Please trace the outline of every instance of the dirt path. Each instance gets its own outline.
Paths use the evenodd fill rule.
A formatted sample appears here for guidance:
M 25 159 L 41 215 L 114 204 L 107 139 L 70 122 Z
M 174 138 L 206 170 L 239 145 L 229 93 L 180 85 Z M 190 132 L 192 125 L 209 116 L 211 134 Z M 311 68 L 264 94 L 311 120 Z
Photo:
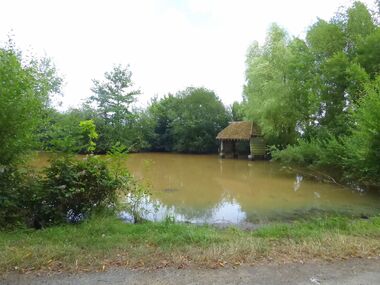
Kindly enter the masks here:
M 0 279 L 0 284 L 52 284 L 56 285 L 81 284 L 85 285 L 90 284 L 174 284 L 261 284 L 269 285 L 274 284 L 305 284 L 318 285 L 336 284 L 355 285 L 380 284 L 380 259 L 354 259 L 349 261 L 330 263 L 289 264 L 283 265 L 264 265 L 251 267 L 247 266 L 242 266 L 236 269 L 226 268 L 214 270 L 210 269 L 163 269 L 149 272 L 120 269 L 111 270 L 107 272 L 97 273 L 73 274 L 62 274 L 50 276 L 37 276 L 10 274 Z

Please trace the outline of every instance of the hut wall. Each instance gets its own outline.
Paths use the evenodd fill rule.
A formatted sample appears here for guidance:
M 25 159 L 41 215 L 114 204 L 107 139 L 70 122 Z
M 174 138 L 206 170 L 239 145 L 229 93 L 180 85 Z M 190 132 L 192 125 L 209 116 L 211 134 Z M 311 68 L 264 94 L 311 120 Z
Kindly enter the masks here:
M 232 143 L 234 142 L 225 140 L 223 142 L 223 153 L 228 154 L 226 153 L 231 153 L 233 149 L 232 147 Z
M 239 155 L 246 155 L 250 154 L 250 145 L 249 141 L 239 141 L 237 142 L 236 143 L 236 151 L 237 151 Z
M 253 137 L 250 141 L 250 147 L 251 155 L 256 156 L 264 156 L 266 153 L 266 145 L 265 141 L 263 137 Z

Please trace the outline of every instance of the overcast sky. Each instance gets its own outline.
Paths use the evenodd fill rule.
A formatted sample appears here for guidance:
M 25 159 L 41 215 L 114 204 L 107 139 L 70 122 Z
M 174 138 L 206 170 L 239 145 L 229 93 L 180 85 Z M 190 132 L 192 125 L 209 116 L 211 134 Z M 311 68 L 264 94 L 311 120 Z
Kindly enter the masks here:
M 153 0 L 117 1 L 110 0 L 98 1 L 70 0 L 60 1 L 0 0 L 0 41 L 4 42 L 10 33 L 14 35 L 17 46 L 23 50 L 32 50 L 37 56 L 46 55 L 52 58 L 65 82 L 62 101 L 64 108 L 80 105 L 82 99 L 90 96 L 91 78 L 102 79 L 105 71 L 109 71 L 114 64 L 130 64 L 135 84 L 144 93 L 140 98 L 140 104 L 145 104 L 154 94 L 161 96 L 169 92 L 173 93 L 188 86 L 203 86 L 215 91 L 226 105 L 241 99 L 242 87 L 244 83 L 245 55 L 249 44 L 255 40 L 263 43 L 268 26 L 274 22 L 285 28 L 291 35 L 303 37 L 308 26 L 315 22 L 317 17 L 328 20 L 342 5 L 347 6 L 352 2 L 348 0 L 265 0 L 260 1 L 252 0 Z M 373 0 L 367 0 L 366 3 L 372 4 Z

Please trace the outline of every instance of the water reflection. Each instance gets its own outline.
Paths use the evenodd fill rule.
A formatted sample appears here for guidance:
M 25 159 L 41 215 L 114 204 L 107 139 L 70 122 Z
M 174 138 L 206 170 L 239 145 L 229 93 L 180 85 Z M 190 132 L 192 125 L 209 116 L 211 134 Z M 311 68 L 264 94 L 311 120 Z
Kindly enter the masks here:
M 303 176 L 298 174 L 297 174 L 295 178 L 295 180 L 293 188 L 294 192 L 298 191 L 301 185 L 302 179 L 303 181 Z

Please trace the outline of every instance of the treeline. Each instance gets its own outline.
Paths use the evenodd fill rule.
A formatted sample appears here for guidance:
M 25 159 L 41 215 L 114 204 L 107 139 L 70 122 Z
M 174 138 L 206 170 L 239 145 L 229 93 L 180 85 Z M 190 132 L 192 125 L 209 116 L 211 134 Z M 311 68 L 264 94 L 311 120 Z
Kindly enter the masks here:
M 246 83 L 244 91 L 244 110 L 247 117 L 256 121 L 262 128 L 272 149 L 274 159 L 289 163 L 321 169 L 328 172 L 332 175 L 347 181 L 354 181 L 367 185 L 380 186 L 380 30 L 378 13 L 370 11 L 362 2 L 355 2 L 351 7 L 338 13 L 328 21 L 320 19 L 307 30 L 305 39 L 289 36 L 285 30 L 276 25 L 271 26 L 264 44 L 253 43 L 248 52 L 246 62 Z
M 125 151 L 169 151 L 199 153 L 214 152 L 217 148 L 215 137 L 218 132 L 227 125 L 232 113 L 228 111 L 213 91 L 203 88 L 188 88 L 173 95 L 168 95 L 161 99 L 154 98 L 146 109 L 133 108 L 136 97 L 142 93 L 133 87 L 132 74 L 128 67 L 115 66 L 112 71 L 105 73 L 104 81 L 94 80 L 92 90 L 93 94 L 81 108 L 59 112 L 52 107 L 51 100 L 56 93 L 60 93 L 62 80 L 57 74 L 54 66 L 50 60 L 24 56 L 11 41 L 4 47 L 0 48 L 0 220 L 0 228 L 23 226 L 39 228 L 67 222 L 76 223 L 98 212 L 114 213 L 121 210 L 129 212 L 137 223 L 142 220 L 139 206 L 140 200 L 148 194 L 147 189 L 136 181 L 121 165 Z M 36 170 L 29 166 L 26 157 L 33 150 L 47 150 L 61 153 L 50 161 L 49 166 Z M 96 153 L 107 153 L 109 158 L 107 162 L 92 154 Z M 119 203 L 121 195 L 129 196 L 128 202 Z M 77 153 L 90 154 L 79 159 L 73 157 Z
M 95 153 L 106 153 L 116 144 L 123 144 L 131 151 L 160 151 L 171 152 L 208 153 L 215 152 L 217 148 L 215 137 L 219 131 L 225 127 L 232 118 L 231 108 L 226 108 L 214 92 L 205 88 L 198 88 L 190 87 L 173 95 L 169 94 L 160 99 L 154 98 L 145 109 L 134 108 L 134 103 L 141 91 L 133 88 L 130 67 L 115 66 L 111 72 L 106 72 L 104 81 L 93 80 L 92 95 L 82 107 L 68 110 L 62 113 L 51 108 L 47 110 L 44 125 L 38 130 L 42 149 L 52 151 L 69 151 L 82 153 L 86 151 L 83 145 L 87 145 L 80 122 L 90 120 L 94 122 L 98 136 L 96 143 Z

